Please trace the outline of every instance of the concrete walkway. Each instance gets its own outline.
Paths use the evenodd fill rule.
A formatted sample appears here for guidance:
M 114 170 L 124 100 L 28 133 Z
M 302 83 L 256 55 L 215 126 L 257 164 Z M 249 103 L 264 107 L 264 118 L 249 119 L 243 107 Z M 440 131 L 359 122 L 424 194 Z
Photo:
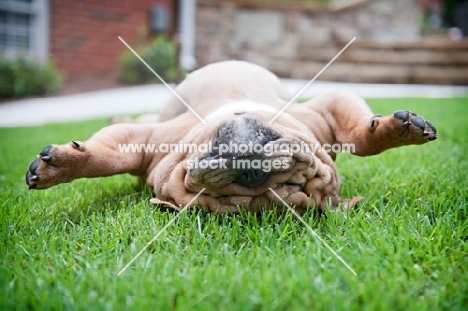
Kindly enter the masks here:
M 25 99 L 0 104 L 0 127 L 35 126 L 50 123 L 76 121 L 104 117 L 153 112 L 158 111 L 167 99 L 171 96 L 171 92 L 163 85 L 146 85 L 83 93 L 57 97 Z M 350 90 L 365 98 L 416 97 L 429 97 L 436 98 L 464 96 L 468 96 L 468 86 L 405 85 L 361 84 L 324 82 L 315 81 L 302 94 L 300 98 L 314 97 L 337 88 L 342 88 Z M 296 94 L 310 81 L 302 80 L 282 79 L 291 94 Z

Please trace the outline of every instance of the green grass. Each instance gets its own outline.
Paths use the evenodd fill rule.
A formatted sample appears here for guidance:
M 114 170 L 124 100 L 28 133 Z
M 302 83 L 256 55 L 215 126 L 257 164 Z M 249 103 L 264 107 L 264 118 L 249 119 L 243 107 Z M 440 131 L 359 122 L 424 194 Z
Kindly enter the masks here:
M 41 149 L 50 143 L 65 143 L 72 139 L 84 140 L 107 123 L 103 120 L 30 128 L 0 129 L 0 309 L 79 310 L 415 310 L 465 310 L 468 305 L 468 154 L 467 98 L 452 99 L 369 99 L 374 112 L 388 114 L 397 109 L 409 109 L 426 116 L 438 129 L 439 139 L 429 144 L 395 149 L 374 157 L 360 158 L 345 154 L 339 156 L 337 163 L 342 180 L 342 196 L 364 195 L 366 199 L 356 210 L 349 213 L 332 213 L 319 217 L 308 214 L 304 219 L 359 273 L 355 277 L 297 221 L 269 213 L 259 215 L 223 216 L 192 211 L 184 214 L 118 278 L 117 273 L 175 214 L 161 211 L 149 203 L 151 190 L 138 186 L 133 176 L 123 176 L 75 181 L 44 191 L 28 191 L 23 179 L 28 165 Z

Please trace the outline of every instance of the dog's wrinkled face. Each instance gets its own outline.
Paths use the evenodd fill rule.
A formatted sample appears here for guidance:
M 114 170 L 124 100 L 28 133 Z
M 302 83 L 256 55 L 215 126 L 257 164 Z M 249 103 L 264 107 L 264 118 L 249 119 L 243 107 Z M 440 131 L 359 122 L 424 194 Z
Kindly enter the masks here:
M 300 123 L 294 122 L 294 118 L 285 114 L 271 126 L 268 122 L 275 115 L 256 112 L 251 112 L 243 114 L 229 116 L 220 121 L 216 126 L 194 128 L 187 139 L 192 142 L 209 144 L 212 149 L 206 152 L 194 152 L 188 155 L 173 172 L 171 180 L 181 182 L 188 193 L 196 194 L 200 189 L 206 188 L 199 200 L 213 209 L 215 205 L 233 207 L 238 204 L 254 204 L 255 202 L 272 201 L 272 194 L 269 188 L 275 189 L 285 198 L 291 197 L 290 203 L 297 205 L 306 205 L 310 194 L 316 190 L 320 193 L 313 196 L 319 198 L 324 184 L 329 184 L 334 175 L 334 165 L 331 172 L 324 168 L 321 157 L 308 150 L 300 147 L 311 142 L 316 142 L 315 137 Z M 177 185 L 164 187 L 160 196 L 180 204 L 177 199 L 178 194 L 173 190 Z M 325 182 L 312 182 L 317 176 Z M 209 138 L 201 142 L 200 137 Z
M 290 166 L 279 161 L 272 169 L 271 165 L 272 159 L 268 148 L 272 143 L 280 138 L 278 134 L 251 118 L 238 117 L 229 121 L 220 127 L 212 146 L 212 150 L 201 157 L 200 162 L 192 164 L 189 170 L 190 175 L 194 180 L 203 181 L 208 187 L 221 188 L 232 183 L 237 183 L 245 187 L 254 188 L 260 186 L 271 173 L 280 169 L 280 166 Z

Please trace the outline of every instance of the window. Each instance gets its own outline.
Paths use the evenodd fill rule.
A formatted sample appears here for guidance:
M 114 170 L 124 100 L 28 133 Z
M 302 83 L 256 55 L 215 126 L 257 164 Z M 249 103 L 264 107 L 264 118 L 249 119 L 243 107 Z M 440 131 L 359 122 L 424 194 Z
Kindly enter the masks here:
M 24 51 L 31 56 L 43 61 L 47 58 L 48 48 L 48 0 L 0 0 L 0 51 L 7 55 L 14 55 L 21 51 Z

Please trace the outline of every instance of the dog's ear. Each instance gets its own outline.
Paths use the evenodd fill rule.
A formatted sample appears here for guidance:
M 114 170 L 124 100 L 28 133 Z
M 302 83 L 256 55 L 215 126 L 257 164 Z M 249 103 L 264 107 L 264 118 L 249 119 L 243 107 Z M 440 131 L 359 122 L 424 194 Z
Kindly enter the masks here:
M 345 201 L 347 202 L 343 202 L 343 206 L 344 205 L 346 209 L 353 209 L 358 203 L 364 199 L 365 198 L 361 196 L 357 196 L 351 199 L 352 200 L 346 199 Z
M 173 209 L 177 211 L 180 211 L 180 208 L 176 206 L 176 205 L 172 203 L 167 201 L 163 201 L 157 198 L 152 198 L 151 200 L 150 198 L 150 203 L 157 205 L 161 205 L 165 207 L 167 207 Z

